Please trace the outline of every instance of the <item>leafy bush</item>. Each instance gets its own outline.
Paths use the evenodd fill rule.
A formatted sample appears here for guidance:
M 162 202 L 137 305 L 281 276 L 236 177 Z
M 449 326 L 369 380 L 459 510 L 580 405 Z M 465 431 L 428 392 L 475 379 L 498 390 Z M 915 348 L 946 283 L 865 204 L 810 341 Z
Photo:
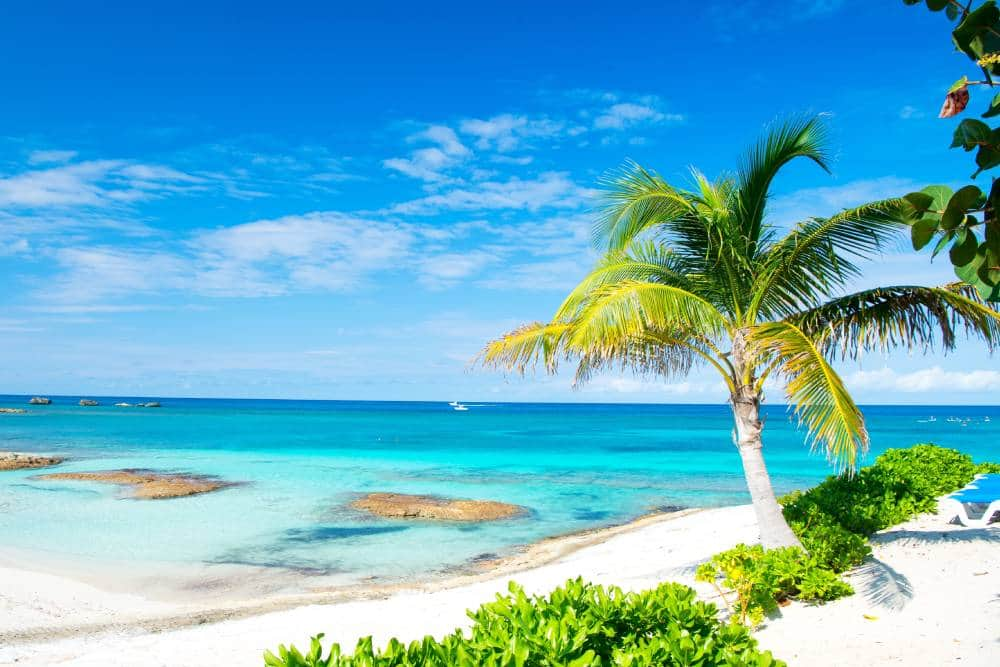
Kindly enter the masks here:
M 969 456 L 960 452 L 930 444 L 918 444 L 906 449 L 890 449 L 877 457 L 872 465 L 851 476 L 833 476 L 806 492 L 794 492 L 781 498 L 786 520 L 815 560 L 835 572 L 842 572 L 861 563 L 868 554 L 867 537 L 877 531 L 903 522 L 921 513 L 935 511 L 938 497 L 960 488 L 971 481 L 975 473 L 1000 468 L 1000 464 L 974 464 Z
M 964 486 L 979 472 L 1000 472 L 1000 464 L 974 464 L 968 455 L 927 443 L 904 449 L 890 449 L 875 459 L 874 464 L 853 475 L 832 476 L 806 492 L 797 491 L 780 498 L 786 519 L 805 549 L 789 548 L 765 551 L 762 547 L 741 545 L 715 556 L 698 570 L 697 579 L 715 584 L 738 620 L 756 626 L 785 599 L 825 601 L 852 594 L 854 590 L 837 575 L 859 564 L 872 552 L 866 539 L 874 532 L 905 521 L 921 513 L 935 511 L 937 498 Z M 731 605 L 723 589 L 736 596 Z
M 740 623 L 756 627 L 762 622 L 765 615 L 776 610 L 779 603 L 788 599 L 813 600 L 830 600 L 852 594 L 854 590 L 833 572 L 821 566 L 802 549 L 793 547 L 766 550 L 760 545 L 750 546 L 741 543 L 732 549 L 718 554 L 697 569 L 696 580 L 712 583 Z M 735 603 L 730 603 L 725 589 L 736 595 Z
M 975 465 L 975 474 L 1000 474 L 1000 463 L 988 462 L 984 462 Z
M 345 655 L 336 643 L 324 659 L 319 635 L 313 639 L 308 654 L 281 645 L 278 654 L 264 653 L 267 667 L 498 667 L 563 665 L 570 667 L 673 665 L 703 666 L 742 665 L 765 667 L 784 665 L 768 652 L 760 652 L 747 628 L 719 622 L 715 605 L 698 601 L 693 590 L 680 584 L 664 583 L 655 589 L 636 593 L 624 593 L 620 588 L 596 586 L 576 578 L 546 596 L 529 596 L 513 582 L 509 593 L 468 614 L 474 622 L 468 636 L 459 630 L 439 641 L 429 637 L 406 646 L 394 639 L 382 650 L 374 648 L 370 636 L 359 641 L 352 655 Z
M 889 449 L 876 458 L 873 467 L 883 469 L 907 482 L 913 494 L 921 498 L 933 500 L 940 496 L 954 491 L 969 483 L 975 473 L 975 467 L 970 456 L 955 450 L 944 448 L 931 444 L 918 444 L 906 449 Z
M 849 531 L 826 515 L 817 513 L 811 517 L 808 522 L 798 521 L 790 521 L 790 526 L 799 538 L 803 546 L 816 563 L 837 573 L 846 571 L 860 563 L 872 552 L 865 537 Z

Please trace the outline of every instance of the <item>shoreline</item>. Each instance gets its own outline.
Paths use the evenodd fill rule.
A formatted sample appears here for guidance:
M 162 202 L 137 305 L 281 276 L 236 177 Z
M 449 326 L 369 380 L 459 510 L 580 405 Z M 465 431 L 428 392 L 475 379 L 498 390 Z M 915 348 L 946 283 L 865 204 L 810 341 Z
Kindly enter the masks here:
M 712 586 L 693 581 L 697 564 L 737 543 L 756 543 L 758 531 L 752 506 L 744 505 L 640 518 L 628 524 L 542 541 L 495 569 L 414 585 L 367 588 L 367 595 L 324 599 L 311 596 L 292 606 L 221 611 L 214 618 L 190 608 L 168 607 L 156 616 L 128 604 L 135 599 L 119 595 L 107 601 L 107 609 L 88 608 L 95 590 L 57 577 L 0 569 L 0 579 L 20 574 L 13 590 L 0 581 L 0 621 L 18 617 L 23 624 L 42 595 L 70 586 L 62 598 L 67 619 L 96 610 L 104 615 L 100 624 L 49 624 L 47 630 L 21 633 L 19 641 L 0 638 L 0 664 L 57 664 L 67 667 L 122 665 L 156 667 L 203 663 L 206 655 L 228 667 L 260 667 L 263 651 L 290 644 L 306 647 L 311 636 L 325 632 L 324 648 L 335 642 L 350 653 L 360 637 L 371 636 L 374 644 L 383 646 L 392 636 L 405 643 L 430 635 L 439 637 L 470 625 L 466 611 L 507 592 L 507 582 L 513 576 L 529 595 L 546 594 L 572 577 L 631 590 L 649 589 L 669 580 L 693 587 L 702 600 L 714 601 Z M 989 667 L 1000 663 L 1000 607 L 996 593 L 1000 588 L 1000 526 L 972 529 L 949 523 L 950 514 L 933 512 L 872 536 L 873 558 L 846 576 L 856 594 L 824 605 L 791 603 L 754 633 L 761 647 L 793 666 L 828 667 L 875 664 L 923 664 Z
M 385 598 L 396 594 L 433 593 L 496 580 L 548 565 L 585 549 L 605 543 L 617 536 L 635 533 L 647 528 L 704 512 L 726 508 L 686 508 L 671 512 L 652 512 L 625 522 L 552 536 L 514 548 L 513 552 L 493 559 L 455 566 L 438 573 L 426 573 L 413 580 L 382 584 L 368 581 L 341 585 L 335 584 L 325 586 L 321 583 L 329 577 L 304 575 L 292 571 L 266 572 L 261 568 L 246 566 L 205 565 L 178 568 L 182 570 L 202 570 L 206 578 L 215 580 L 220 568 L 233 571 L 224 575 L 225 579 L 238 580 L 249 574 L 263 574 L 262 580 L 275 582 L 295 580 L 303 584 L 320 584 L 315 590 L 304 592 L 262 592 L 248 597 L 234 598 L 222 604 L 209 604 L 196 601 L 153 597 L 124 592 L 108 585 L 108 576 L 89 576 L 54 564 L 47 567 L 29 567 L 22 562 L 26 559 L 38 563 L 37 553 L 25 552 L 14 558 L 0 550 L 0 582 L 26 577 L 56 580 L 71 588 L 85 587 L 92 589 L 101 597 L 121 596 L 140 599 L 135 608 L 147 608 L 155 613 L 137 613 L 126 621 L 115 620 L 67 625 L 46 625 L 13 630 L 0 628 L 0 645 L 29 643 L 47 638 L 66 638 L 129 628 L 139 628 L 148 632 L 162 632 L 206 624 L 242 619 L 314 605 L 328 605 Z M 63 564 L 70 560 L 58 558 Z

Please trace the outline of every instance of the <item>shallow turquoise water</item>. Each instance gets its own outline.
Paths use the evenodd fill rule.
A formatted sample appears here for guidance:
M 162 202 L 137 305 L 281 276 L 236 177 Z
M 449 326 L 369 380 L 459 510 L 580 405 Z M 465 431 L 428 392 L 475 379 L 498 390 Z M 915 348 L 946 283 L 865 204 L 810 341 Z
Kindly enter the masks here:
M 730 440 L 731 424 L 727 406 L 498 404 L 474 405 L 460 413 L 443 403 L 407 403 L 161 399 L 161 409 L 114 408 L 110 404 L 129 397 L 102 398 L 102 407 L 77 407 L 77 398 L 56 398 L 51 406 L 26 406 L 27 397 L 0 397 L 0 406 L 28 407 L 27 415 L 0 415 L 0 449 L 57 452 L 74 458 L 59 470 L 94 470 L 133 467 L 209 474 L 246 484 L 211 494 L 163 501 L 124 500 L 116 487 L 101 484 L 33 480 L 36 471 L 0 472 L 0 544 L 61 557 L 146 564 L 237 563 L 339 575 L 348 579 L 418 577 L 457 566 L 484 554 L 497 554 L 550 535 L 624 521 L 663 505 L 710 506 L 747 502 L 738 458 Z M 874 452 L 923 440 L 961 449 L 981 460 L 1000 458 L 1000 407 L 866 407 Z M 358 493 L 391 491 L 501 500 L 530 507 L 530 517 L 482 525 L 411 523 L 373 519 L 345 507 Z M 823 457 L 809 453 L 781 405 L 767 410 L 764 451 L 778 491 L 811 486 L 831 471 Z

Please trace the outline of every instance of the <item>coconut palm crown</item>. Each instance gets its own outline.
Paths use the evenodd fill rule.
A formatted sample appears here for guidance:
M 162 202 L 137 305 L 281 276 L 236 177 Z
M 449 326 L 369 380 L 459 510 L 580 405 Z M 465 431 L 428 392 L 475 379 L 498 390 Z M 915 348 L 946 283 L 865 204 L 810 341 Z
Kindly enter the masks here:
M 711 181 L 695 170 L 692 188 L 685 191 L 633 163 L 606 181 L 606 207 L 595 228 L 595 241 L 604 256 L 564 301 L 550 321 L 525 325 L 488 344 L 479 356 L 484 365 L 523 373 L 539 364 L 553 373 L 564 360 L 576 363 L 576 380 L 583 383 L 597 371 L 616 369 L 668 377 L 684 375 L 699 364 L 717 370 L 728 390 L 735 423 L 733 438 L 739 452 L 765 547 L 799 544 L 781 514 L 762 455 L 760 408 L 765 381 L 783 379 L 788 400 L 812 447 L 821 448 L 840 469 L 853 470 L 869 444 L 864 417 L 830 362 L 837 357 L 854 358 L 868 350 L 953 348 L 960 334 L 981 338 L 991 350 L 1000 338 L 1000 316 L 965 285 L 882 287 L 845 295 L 848 284 L 860 277 L 859 261 L 874 259 L 905 227 L 913 212 L 902 199 L 878 201 L 828 217 L 803 220 L 784 234 L 765 217 L 769 189 L 777 173 L 791 161 L 804 157 L 828 172 L 823 126 L 816 117 L 778 124 L 747 152 L 736 173 Z

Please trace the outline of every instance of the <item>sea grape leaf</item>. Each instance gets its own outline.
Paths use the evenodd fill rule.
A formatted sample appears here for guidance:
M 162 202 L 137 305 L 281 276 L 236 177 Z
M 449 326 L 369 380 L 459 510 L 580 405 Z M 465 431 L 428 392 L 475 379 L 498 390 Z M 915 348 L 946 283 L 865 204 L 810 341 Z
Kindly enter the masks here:
M 992 130 L 987 124 L 979 120 L 966 118 L 962 120 L 956 128 L 953 135 L 952 148 L 961 147 L 966 151 L 970 151 L 980 145 L 990 142 L 992 135 Z

